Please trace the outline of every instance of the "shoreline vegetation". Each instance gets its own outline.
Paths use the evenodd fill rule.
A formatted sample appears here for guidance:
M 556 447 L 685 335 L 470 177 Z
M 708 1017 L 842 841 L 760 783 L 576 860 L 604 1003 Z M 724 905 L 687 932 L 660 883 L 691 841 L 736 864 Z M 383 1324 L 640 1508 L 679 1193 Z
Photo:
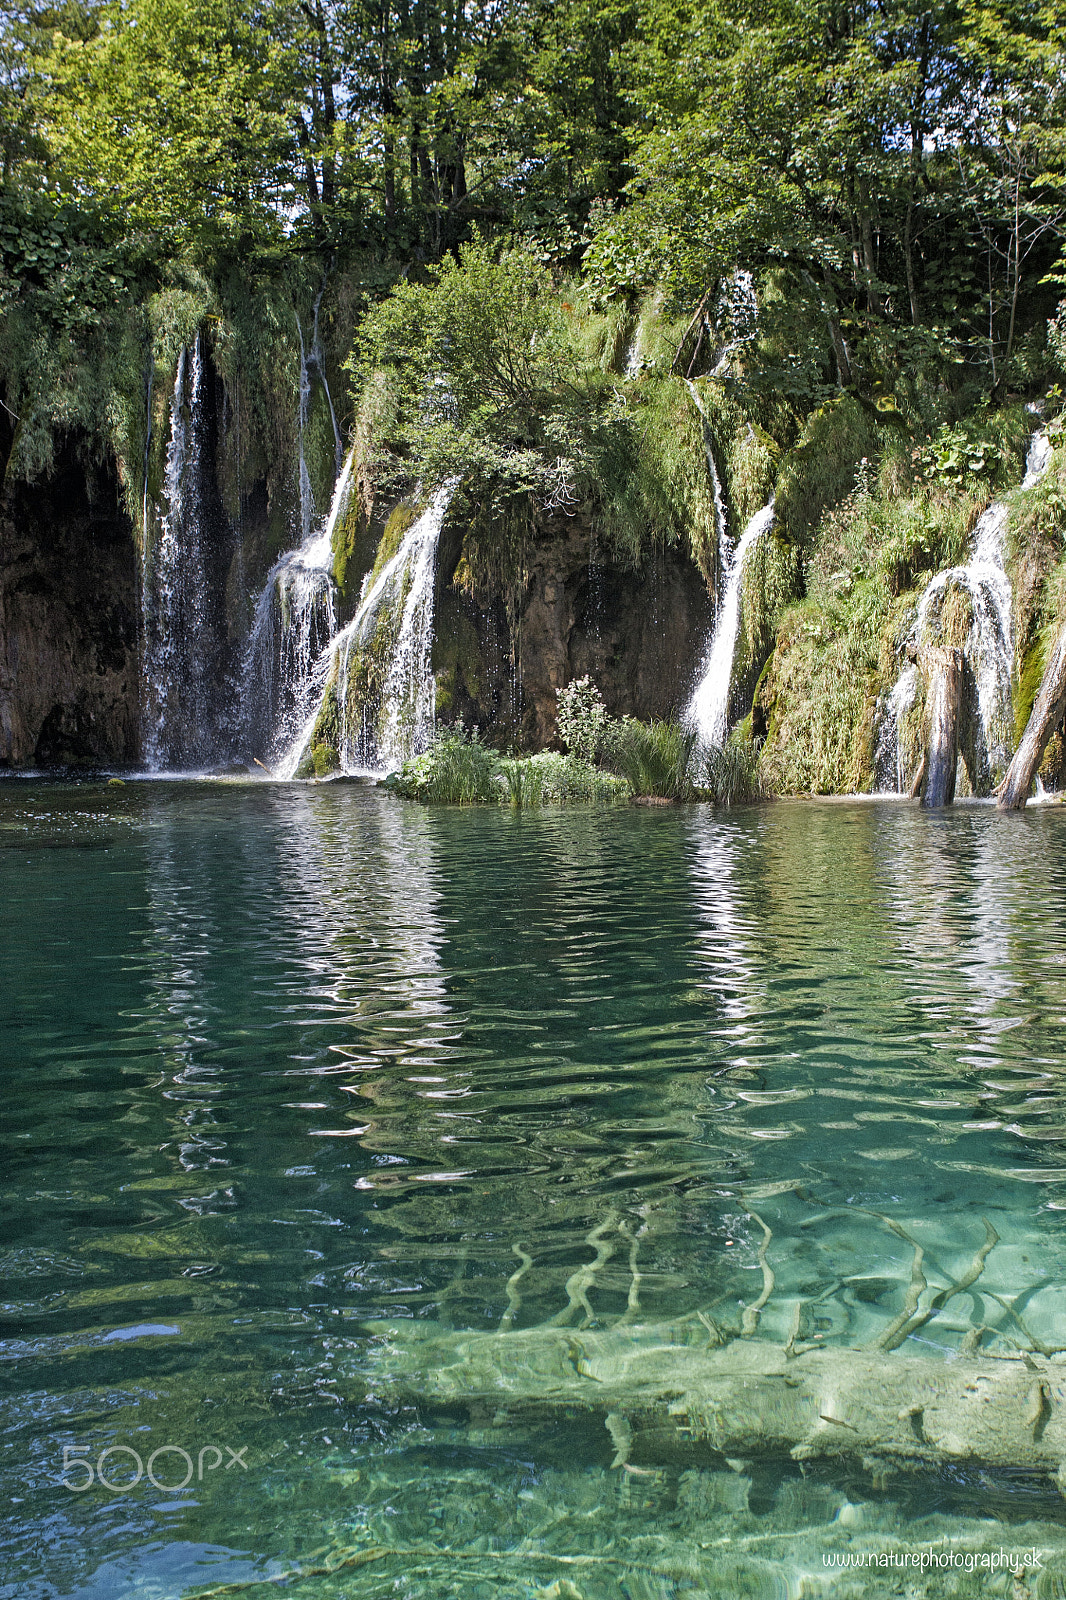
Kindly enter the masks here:
M 582 803 L 618 804 L 705 801 L 729 805 L 766 798 L 757 768 L 758 751 L 749 743 L 733 738 L 721 746 L 695 750 L 693 735 L 671 720 L 647 724 L 628 718 L 605 725 L 595 753 L 570 747 L 564 754 L 548 749 L 529 756 L 499 754 L 481 740 L 478 731 L 457 727 L 439 730 L 427 750 L 384 779 L 383 788 L 404 798 L 430 803 L 507 805 L 516 808 Z

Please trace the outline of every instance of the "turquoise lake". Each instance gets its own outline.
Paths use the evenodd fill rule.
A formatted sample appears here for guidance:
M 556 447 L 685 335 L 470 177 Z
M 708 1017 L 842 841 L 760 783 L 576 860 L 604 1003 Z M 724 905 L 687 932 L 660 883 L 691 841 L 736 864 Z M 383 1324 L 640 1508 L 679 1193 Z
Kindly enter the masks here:
M 957 1293 L 905 1346 L 941 1362 L 965 1345 L 998 1356 L 1066 1348 L 1066 810 L 1048 805 L 1007 819 L 978 804 L 932 815 L 894 802 L 784 802 L 726 812 L 701 806 L 512 811 L 419 808 L 360 784 L 153 782 L 58 784 L 12 778 L 0 784 L 3 996 L 0 1281 L 0 1600 L 184 1600 L 210 1594 L 664 1600 L 676 1596 L 1011 1593 L 1011 1573 L 907 1576 L 835 1568 L 840 1551 L 1034 1549 L 1024 1594 L 1066 1596 L 1066 1503 L 1045 1475 L 959 1469 L 883 1476 L 855 1461 L 661 1459 L 630 1471 L 602 1422 L 544 1402 L 515 1425 L 423 1407 L 389 1361 L 389 1328 L 450 1332 L 672 1324 L 695 1315 L 733 1327 L 764 1285 L 760 1246 L 775 1276 L 755 1337 L 781 1346 L 795 1332 L 841 1350 L 869 1347 L 900 1317 L 919 1240 L 928 1287 L 958 1283 L 992 1225 L 996 1239 L 972 1293 Z

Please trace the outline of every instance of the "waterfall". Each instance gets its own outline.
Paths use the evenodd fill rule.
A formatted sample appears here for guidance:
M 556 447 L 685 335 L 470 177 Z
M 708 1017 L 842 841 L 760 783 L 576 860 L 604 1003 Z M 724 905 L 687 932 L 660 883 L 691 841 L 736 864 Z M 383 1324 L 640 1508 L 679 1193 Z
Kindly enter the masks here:
M 219 758 L 221 747 L 220 705 L 225 697 L 219 677 L 212 591 L 214 543 L 207 513 L 205 473 L 209 446 L 205 408 L 205 374 L 201 339 L 198 333 L 191 348 L 181 350 L 171 402 L 164 485 L 165 507 L 159 517 L 157 538 L 150 538 L 151 514 L 146 495 L 142 591 L 144 627 L 143 688 L 144 757 L 149 770 L 205 765 Z
M 271 570 L 258 599 L 249 640 L 245 648 L 242 676 L 246 742 L 271 758 L 288 749 L 309 715 L 321 689 L 315 678 L 316 663 L 336 633 L 335 589 L 332 572 L 334 530 L 347 514 L 354 485 L 354 451 L 348 454 L 333 492 L 330 511 L 321 528 L 311 530 L 305 543 L 281 556 Z
M 439 536 L 456 484 L 454 479 L 435 492 L 425 511 L 409 526 L 396 552 L 369 582 L 353 619 L 320 654 L 309 680 L 309 700 L 314 696 L 313 707 L 277 768 L 280 777 L 293 778 L 312 743 L 315 728 L 335 709 L 335 721 L 331 728 L 341 769 L 350 772 L 386 772 L 426 747 L 433 730 L 435 691 L 431 667 L 435 565 Z
M 977 689 L 979 734 L 976 758 L 990 779 L 1010 761 L 1012 732 L 1011 685 L 1014 658 L 1011 585 L 1004 566 L 1003 539 L 1010 512 L 1006 502 L 993 501 L 976 523 L 969 562 L 937 573 L 923 592 L 907 643 L 911 654 L 939 633 L 941 612 L 950 593 L 963 592 L 970 601 L 972 621 L 962 648 L 972 670 Z M 903 792 L 906 784 L 902 758 L 902 722 L 916 699 L 918 678 L 912 662 L 907 661 L 880 714 L 874 779 L 881 792 Z M 1031 487 L 1044 476 L 1052 451 L 1046 433 L 1038 432 L 1031 437 L 1022 489 Z
M 642 331 L 639 320 L 626 349 L 624 361 L 624 377 L 630 381 L 640 376 L 643 366 L 643 346 Z
M 744 568 L 748 554 L 755 543 L 771 526 L 774 516 L 774 502 L 772 498 L 748 523 L 730 560 L 726 563 L 723 573 L 725 589 L 698 683 L 682 716 L 682 724 L 695 732 L 701 747 L 721 746 L 727 737 L 730 693 L 734 655 L 739 626 Z
M 916 664 L 908 660 L 888 697 L 880 714 L 874 765 L 877 792 L 902 793 L 910 786 L 905 770 L 902 734 L 905 716 L 913 707 L 918 696 L 919 676 Z

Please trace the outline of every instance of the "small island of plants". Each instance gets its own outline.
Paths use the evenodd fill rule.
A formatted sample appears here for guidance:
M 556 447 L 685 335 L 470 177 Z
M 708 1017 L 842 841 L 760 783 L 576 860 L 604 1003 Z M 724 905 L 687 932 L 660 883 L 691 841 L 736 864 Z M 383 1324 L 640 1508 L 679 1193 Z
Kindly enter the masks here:
M 502 754 L 483 741 L 477 729 L 468 729 L 461 723 L 437 732 L 428 748 L 386 779 L 385 786 L 402 797 L 429 803 L 512 805 L 518 807 L 580 803 L 626 804 L 632 800 L 705 801 L 728 804 L 755 800 L 761 796 L 756 746 L 738 735 L 716 748 L 698 745 L 695 734 L 674 720 L 643 722 L 631 717 L 610 718 L 598 689 L 587 676 L 574 681 L 558 694 L 558 736 L 564 751 L 544 750 L 530 756 Z

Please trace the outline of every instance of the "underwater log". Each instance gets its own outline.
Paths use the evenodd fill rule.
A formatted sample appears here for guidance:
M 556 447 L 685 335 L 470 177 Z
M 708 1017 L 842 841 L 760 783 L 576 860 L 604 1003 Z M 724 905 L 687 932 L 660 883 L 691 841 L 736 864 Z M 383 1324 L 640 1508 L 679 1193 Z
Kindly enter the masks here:
M 931 646 L 919 652 L 919 668 L 926 680 L 925 783 L 921 801 L 922 807 L 935 808 L 952 804 L 954 799 L 965 666 L 963 652 L 955 647 Z
M 1066 713 L 1066 625 L 1060 633 L 1045 672 L 1021 741 L 997 793 L 997 809 L 1004 811 L 1024 808 L 1048 741 Z
M 689 1323 L 575 1331 L 543 1326 L 511 1333 L 464 1333 L 420 1324 L 374 1324 L 374 1365 L 393 1388 L 427 1412 L 465 1412 L 481 1426 L 556 1422 L 584 1417 L 603 1420 L 618 1467 L 679 1464 L 719 1457 L 740 1458 L 788 1454 L 797 1461 L 851 1457 L 876 1474 L 959 1466 L 1008 1468 L 1046 1474 L 1066 1494 L 1066 1364 L 1027 1354 L 912 1356 L 873 1348 L 787 1347 L 745 1338 L 714 1347 L 701 1320 Z

